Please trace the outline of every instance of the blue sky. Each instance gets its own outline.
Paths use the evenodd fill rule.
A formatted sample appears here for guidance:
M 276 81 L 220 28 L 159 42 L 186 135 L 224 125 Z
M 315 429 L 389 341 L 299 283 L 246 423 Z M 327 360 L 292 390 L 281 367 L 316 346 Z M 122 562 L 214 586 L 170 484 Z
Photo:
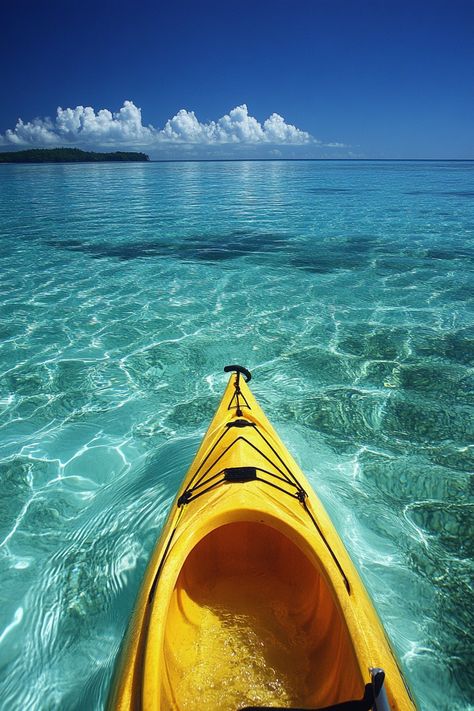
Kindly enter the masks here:
M 142 149 L 155 158 L 251 157 L 474 158 L 474 0 L 309 0 L 169 1 L 77 0 L 20 0 L 2 5 L 0 136 L 1 149 L 64 145 L 101 149 L 125 148 Z

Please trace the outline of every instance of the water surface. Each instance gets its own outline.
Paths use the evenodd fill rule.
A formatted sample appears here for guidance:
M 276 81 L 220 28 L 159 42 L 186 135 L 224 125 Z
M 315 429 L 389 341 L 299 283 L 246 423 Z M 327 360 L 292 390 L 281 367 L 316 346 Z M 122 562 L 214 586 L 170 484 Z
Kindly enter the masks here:
M 474 420 L 473 416 L 474 164 L 458 162 L 226 162 L 74 165 L 0 165 L 0 503 L 0 697 L 5 708 L 52 709 L 103 709 L 118 648 L 148 559 L 181 478 L 216 407 L 226 380 L 223 365 L 238 361 L 252 370 L 255 395 L 326 505 L 363 576 L 422 711 L 472 710 L 473 668 L 472 620 Z

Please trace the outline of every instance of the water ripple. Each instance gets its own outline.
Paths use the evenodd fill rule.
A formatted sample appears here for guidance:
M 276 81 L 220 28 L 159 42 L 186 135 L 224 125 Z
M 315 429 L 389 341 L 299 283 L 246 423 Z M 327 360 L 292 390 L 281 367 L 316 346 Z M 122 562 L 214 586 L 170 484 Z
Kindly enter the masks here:
M 38 709 L 103 709 L 116 656 L 147 561 L 175 492 L 223 391 L 223 364 L 241 361 L 254 372 L 254 392 L 326 504 L 371 593 L 423 711 L 465 711 L 469 707 L 472 654 L 472 515 L 474 456 L 473 402 L 474 326 L 469 298 L 474 294 L 472 165 L 452 163 L 272 163 L 46 166 L 1 166 L 0 231 L 0 297 L 3 305 L 0 332 L 0 566 L 3 586 L 0 613 L 0 693 L 4 707 Z

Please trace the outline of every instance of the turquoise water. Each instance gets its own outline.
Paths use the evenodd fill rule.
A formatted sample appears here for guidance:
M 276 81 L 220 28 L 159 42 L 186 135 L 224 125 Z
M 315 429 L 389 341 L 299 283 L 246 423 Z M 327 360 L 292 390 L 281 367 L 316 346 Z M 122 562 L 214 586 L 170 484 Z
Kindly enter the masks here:
M 221 163 L 180 163 L 0 166 L 1 347 L 0 352 L 0 706 L 10 709 L 103 709 L 116 654 L 149 556 L 178 485 L 217 404 L 226 381 L 223 365 L 237 361 L 254 371 L 253 391 L 323 500 L 364 577 L 422 711 L 463 711 L 474 708 L 472 611 L 474 423 L 473 413 L 474 311 L 474 163 L 358 162 L 227 162 Z

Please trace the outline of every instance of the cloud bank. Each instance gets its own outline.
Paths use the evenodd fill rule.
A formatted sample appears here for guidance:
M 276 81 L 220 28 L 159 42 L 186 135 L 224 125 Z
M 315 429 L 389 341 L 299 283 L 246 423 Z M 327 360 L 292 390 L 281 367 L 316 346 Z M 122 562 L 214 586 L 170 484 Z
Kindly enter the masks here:
M 95 112 L 92 107 L 58 108 L 55 119 L 38 118 L 26 123 L 20 118 L 14 129 L 9 129 L 1 136 L 3 144 L 18 146 L 52 146 L 60 143 L 77 144 L 115 145 L 158 146 L 164 144 L 195 144 L 204 145 L 227 144 L 248 144 L 271 143 L 277 145 L 301 145 L 312 141 L 310 134 L 286 122 L 283 117 L 274 113 L 262 124 L 250 115 L 245 104 L 235 108 L 218 120 L 205 123 L 200 122 L 193 111 L 182 109 L 172 118 L 168 120 L 162 129 L 143 125 L 141 111 L 132 101 L 125 101 L 121 109 L 114 114 L 106 108 Z
M 328 148 L 329 155 L 348 147 L 341 143 L 323 143 L 307 132 L 287 122 L 278 113 L 273 113 L 262 123 L 249 114 L 247 105 L 243 104 L 234 108 L 216 121 L 201 122 L 193 111 L 181 109 L 161 127 L 143 124 L 141 109 L 131 101 L 126 101 L 116 113 L 106 109 L 95 111 L 93 107 L 58 108 L 55 118 L 38 118 L 25 122 L 19 118 L 15 127 L 0 135 L 0 144 L 10 149 L 18 148 L 74 146 L 90 150 L 99 149 L 118 149 L 143 150 L 158 158 L 197 158 L 282 157 L 328 157 L 321 152 Z

